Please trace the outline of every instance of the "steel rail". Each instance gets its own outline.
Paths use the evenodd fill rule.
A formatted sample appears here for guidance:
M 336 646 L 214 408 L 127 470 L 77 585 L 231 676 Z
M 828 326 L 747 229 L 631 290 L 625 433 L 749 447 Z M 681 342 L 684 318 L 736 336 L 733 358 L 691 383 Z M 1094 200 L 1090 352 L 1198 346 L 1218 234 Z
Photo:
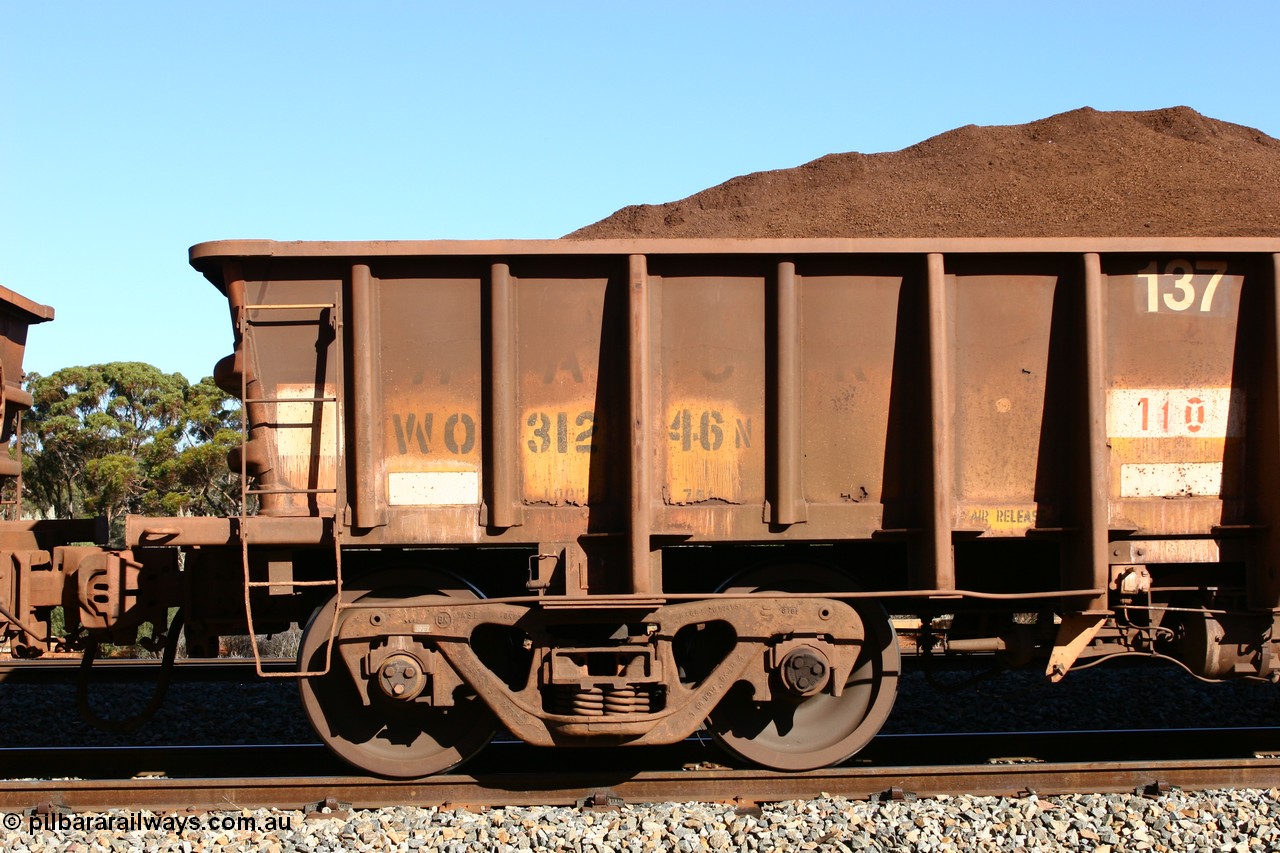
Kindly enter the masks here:
M 585 769 L 564 769 L 564 751 L 556 754 L 518 744 L 499 744 L 467 766 L 469 773 L 400 781 L 351 776 L 319 745 L 248 747 L 111 748 L 87 750 L 0 750 L 0 767 L 8 776 L 20 767 L 24 776 L 39 767 L 61 773 L 81 769 L 64 760 L 78 753 L 95 755 L 117 774 L 134 773 L 141 778 L 22 780 L 0 782 L 0 811 L 65 809 L 87 811 L 123 808 L 210 810 L 249 808 L 303 809 L 329 800 L 356 808 L 373 808 L 390 804 L 447 807 L 476 807 L 703 801 L 741 805 L 829 796 L 863 799 L 899 796 L 1065 794 L 1277 786 L 1280 782 L 1280 757 L 1275 753 L 1254 754 L 1247 749 L 1280 747 L 1280 729 L 1122 732 L 1023 733 L 1011 743 L 1009 735 L 886 736 L 876 739 L 876 752 L 913 758 L 909 764 L 862 764 L 799 774 L 729 768 L 706 761 L 680 765 L 672 756 L 689 756 L 688 748 L 608 751 L 614 765 L 601 761 L 603 750 L 573 750 Z M 1128 753 L 1168 754 L 1170 745 L 1182 756 L 1206 752 L 1215 736 L 1228 737 L 1227 756 L 1040 761 L 1034 758 L 1006 758 L 1010 747 L 1035 746 L 1037 753 L 1081 756 L 1129 743 Z M 290 775 L 230 779 L 248 767 L 275 767 Z M 663 767 L 653 768 L 634 762 L 651 760 L 663 755 Z M 188 778 L 160 775 L 177 771 L 199 774 Z
M 524 773 L 481 777 L 445 776 L 405 782 L 356 777 L 286 777 L 243 779 L 167 779 L 26 781 L 0 783 L 0 812 L 55 808 L 76 811 L 97 811 L 125 807 L 164 810 L 192 809 L 205 811 L 250 808 L 302 809 L 330 800 L 355 808 L 375 808 L 392 804 L 436 807 L 563 806 L 596 802 L 724 802 L 739 805 L 834 796 L 856 799 L 899 795 L 929 797 L 945 795 L 1012 796 L 1152 790 L 1274 787 L 1280 779 L 1280 759 L 1222 759 L 1218 760 L 1011 765 L 957 765 L 843 769 L 792 774 L 737 770 L 646 771 L 633 774 L 548 774 L 536 780 Z

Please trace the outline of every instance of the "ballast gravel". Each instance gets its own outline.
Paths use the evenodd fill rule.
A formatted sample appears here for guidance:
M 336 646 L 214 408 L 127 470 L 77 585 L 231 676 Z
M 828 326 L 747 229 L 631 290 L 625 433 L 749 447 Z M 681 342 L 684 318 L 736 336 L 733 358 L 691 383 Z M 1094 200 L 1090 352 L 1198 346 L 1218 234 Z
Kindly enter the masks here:
M 462 809 L 386 808 L 361 812 L 305 815 L 300 812 L 250 811 L 191 816 L 206 823 L 232 817 L 245 827 L 252 820 L 259 829 L 156 828 L 147 830 L 53 829 L 5 831 L 4 848 L 19 851 L 42 849 L 184 851 L 212 849 L 239 851 L 437 850 L 452 853 L 476 851 L 581 851 L 585 853 L 641 853 L 645 851 L 897 851 L 1054 851 L 1232 851 L 1239 853 L 1280 849 L 1280 788 L 1265 790 L 1221 790 L 1188 795 L 1177 791 L 1154 798 L 1132 795 L 1085 795 L 1037 798 L 946 797 L 910 802 L 869 802 L 832 798 L 767 804 L 757 811 L 712 804 L 657 804 L 620 807 L 617 811 L 593 812 L 570 808 L 500 808 L 476 813 Z M 113 813 L 99 817 L 108 825 Z
M 1071 672 L 1064 681 L 1054 685 L 1036 668 L 985 673 L 979 670 L 942 671 L 927 675 L 919 661 L 907 659 L 893 711 L 882 730 L 885 734 L 1156 728 L 1187 728 L 1229 726 L 1270 726 L 1280 719 L 1280 686 L 1250 680 L 1205 685 L 1173 665 L 1107 666 Z M 175 683 L 170 687 L 164 704 L 151 723 L 128 735 L 100 732 L 79 719 L 73 685 L 7 683 L 0 690 L 0 713 L 5 722 L 4 746 L 89 745 L 314 743 L 317 739 L 302 713 L 296 682 L 279 679 L 260 679 L 239 683 Z M 146 706 L 151 694 L 151 684 L 100 683 L 90 686 L 90 706 L 102 717 L 125 718 Z

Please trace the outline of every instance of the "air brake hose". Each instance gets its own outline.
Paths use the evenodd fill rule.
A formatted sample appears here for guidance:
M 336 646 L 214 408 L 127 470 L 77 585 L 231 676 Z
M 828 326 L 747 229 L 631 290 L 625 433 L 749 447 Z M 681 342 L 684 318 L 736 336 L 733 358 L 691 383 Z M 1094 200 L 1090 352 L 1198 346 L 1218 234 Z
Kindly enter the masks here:
M 135 731 L 151 719 L 162 705 L 171 677 L 175 662 L 178 643 L 184 624 L 183 610 L 179 609 L 168 626 L 160 673 L 154 692 L 148 704 L 138 714 L 119 720 L 107 719 L 97 715 L 90 706 L 88 696 L 89 674 L 97 655 L 99 645 L 96 640 L 87 645 L 79 668 L 76 696 L 77 708 L 83 720 L 99 730 L 121 734 Z

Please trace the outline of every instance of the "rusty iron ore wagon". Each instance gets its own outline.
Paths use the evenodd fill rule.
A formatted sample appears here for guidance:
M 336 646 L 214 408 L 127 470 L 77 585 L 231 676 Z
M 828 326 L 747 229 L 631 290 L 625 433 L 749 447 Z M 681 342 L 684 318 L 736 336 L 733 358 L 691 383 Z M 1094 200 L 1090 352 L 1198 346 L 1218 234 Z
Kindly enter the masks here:
M 355 766 L 405 778 L 446 770 L 482 747 L 498 727 L 542 746 L 673 743 L 704 727 L 741 758 L 790 771 L 843 762 L 873 736 L 892 707 L 901 663 L 896 624 L 932 653 L 996 651 L 1022 663 L 1039 657 L 1055 681 L 1080 660 L 1129 653 L 1168 656 L 1202 678 L 1277 678 L 1280 604 L 1280 241 L 1264 239 L 1099 239 L 672 240 L 296 243 L 233 240 L 195 245 L 190 260 L 229 300 L 236 348 L 215 375 L 246 407 L 246 439 L 233 461 L 255 513 L 237 518 L 129 518 L 126 551 L 94 558 L 115 568 L 97 585 L 64 580 L 88 627 L 105 636 L 182 604 L 192 647 L 210 647 L 220 634 L 271 632 L 308 618 L 297 670 L 306 711 L 323 741 Z M 9 630 L 50 603 L 15 591 L 40 568 L 15 557 Z

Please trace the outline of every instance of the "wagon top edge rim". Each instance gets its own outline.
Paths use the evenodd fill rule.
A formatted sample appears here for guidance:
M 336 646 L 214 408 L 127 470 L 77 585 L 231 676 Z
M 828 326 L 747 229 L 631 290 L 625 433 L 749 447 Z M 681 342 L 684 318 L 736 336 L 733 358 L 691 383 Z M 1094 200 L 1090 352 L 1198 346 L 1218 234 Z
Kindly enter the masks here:
M 262 239 L 223 240 L 198 243 L 190 248 L 190 263 L 198 267 L 218 259 L 268 257 L 404 257 L 427 256 L 566 255 L 831 254 L 1029 253 L 1202 252 L 1280 253 L 1280 237 L 1013 237 L 873 238 L 626 238 L 611 239 L 479 240 L 278 241 Z
M 53 319 L 55 313 L 52 307 L 34 301 L 6 287 L 0 286 L 0 307 L 12 314 L 17 314 L 27 323 L 32 325 L 49 321 Z

